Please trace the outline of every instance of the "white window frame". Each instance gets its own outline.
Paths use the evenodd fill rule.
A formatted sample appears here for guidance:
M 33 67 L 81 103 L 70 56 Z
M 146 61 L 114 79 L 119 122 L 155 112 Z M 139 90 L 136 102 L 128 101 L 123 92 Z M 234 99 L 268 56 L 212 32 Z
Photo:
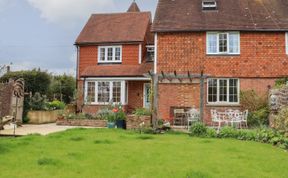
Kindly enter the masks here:
M 211 55 L 240 55 L 241 48 L 240 45 L 241 44 L 240 41 L 241 37 L 240 39 L 240 32 L 237 32 L 231 31 L 229 32 L 206 32 L 206 54 Z M 231 53 L 229 52 L 230 48 L 230 40 L 229 38 L 230 34 L 238 34 L 238 44 L 239 52 L 235 53 Z M 208 43 L 209 45 L 208 36 L 210 34 L 218 35 L 217 36 L 217 48 L 216 46 L 217 52 L 215 53 L 209 52 L 209 48 Z M 219 52 L 219 35 L 222 34 L 227 34 L 227 52 Z
M 207 82 L 207 103 L 213 105 L 239 105 L 240 103 L 240 79 L 236 78 L 209 78 Z M 229 81 L 230 79 L 234 79 L 238 80 L 237 86 L 238 88 L 238 94 L 237 92 L 238 97 L 238 99 L 237 97 L 238 102 L 230 102 L 229 99 L 230 92 L 229 91 L 230 85 Z M 209 80 L 217 80 L 217 101 L 215 102 L 210 102 L 209 99 Z M 227 101 L 223 102 L 224 101 L 220 101 L 220 83 L 219 81 L 221 80 L 227 80 Z
M 129 100 L 125 101 L 126 100 L 125 95 L 126 87 L 126 83 L 125 81 L 113 80 L 102 80 L 96 81 L 92 80 L 89 80 L 85 81 L 85 95 L 84 93 L 85 104 L 96 105 L 109 105 L 110 101 L 112 101 L 113 97 L 113 82 L 121 82 L 121 93 L 120 97 L 121 97 L 120 101 L 122 101 L 119 103 L 113 102 L 113 104 L 120 104 L 126 105 L 128 101 Z M 109 82 L 109 89 L 110 87 L 109 94 L 109 102 L 98 102 L 98 83 L 100 82 Z M 89 102 L 87 101 L 88 93 L 88 82 L 94 82 L 95 84 L 95 101 L 93 102 Z
M 117 45 L 119 46 L 98 46 L 98 63 L 122 63 L 122 45 Z M 108 48 L 113 48 L 113 54 L 112 61 L 108 61 Z M 100 56 L 101 52 L 100 54 L 101 49 L 105 48 L 103 49 L 105 49 L 105 60 L 103 61 L 100 60 Z M 120 48 L 120 60 L 117 61 L 115 60 L 116 56 L 116 48 Z
M 286 53 L 288 56 L 288 32 L 286 32 L 285 35 L 285 41 Z

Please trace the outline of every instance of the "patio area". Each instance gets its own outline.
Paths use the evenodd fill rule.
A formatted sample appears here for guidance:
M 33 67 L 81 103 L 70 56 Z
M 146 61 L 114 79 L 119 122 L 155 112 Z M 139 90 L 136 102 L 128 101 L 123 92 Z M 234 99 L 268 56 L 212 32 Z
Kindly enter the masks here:
M 53 133 L 60 132 L 75 128 L 79 128 L 81 127 L 69 126 L 57 126 L 56 123 L 51 123 L 51 124 L 33 125 L 26 124 L 20 127 L 16 128 L 15 133 L 16 136 L 23 136 L 33 134 L 47 135 Z M 0 130 L 0 136 L 13 136 L 14 134 L 14 129 L 12 125 L 9 125 L 4 127 L 5 128 L 4 130 Z M 90 127 L 84 127 L 87 128 L 92 128 Z M 81 128 L 83 128 L 82 126 Z

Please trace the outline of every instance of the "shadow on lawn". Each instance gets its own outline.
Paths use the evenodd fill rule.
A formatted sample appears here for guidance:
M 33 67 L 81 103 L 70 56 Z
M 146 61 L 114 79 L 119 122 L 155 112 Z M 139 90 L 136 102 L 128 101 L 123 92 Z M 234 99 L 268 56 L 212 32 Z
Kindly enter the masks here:
M 209 178 L 212 177 L 207 174 L 199 171 L 192 171 L 189 173 L 187 173 L 186 178 Z
M 112 144 L 115 142 L 110 140 L 104 139 L 106 140 L 96 140 L 95 139 L 94 144 Z
M 39 158 L 37 162 L 39 166 L 44 166 L 48 165 L 57 166 L 60 162 L 60 161 L 55 159 L 49 158 Z

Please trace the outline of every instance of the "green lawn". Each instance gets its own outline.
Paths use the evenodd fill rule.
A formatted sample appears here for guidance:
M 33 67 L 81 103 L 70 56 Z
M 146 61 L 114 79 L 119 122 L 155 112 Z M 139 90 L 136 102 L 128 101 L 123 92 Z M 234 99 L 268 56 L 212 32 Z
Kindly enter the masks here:
M 248 142 L 233 140 L 208 139 L 192 138 L 184 134 L 146 135 L 142 135 L 131 132 L 117 130 L 99 129 L 76 129 L 47 136 L 29 136 L 15 139 L 9 138 L 0 138 L 0 177 L 15 178 L 43 178 L 47 177 L 60 178 L 71 178 L 75 177 L 84 178 L 96 177 L 103 178 L 107 177 L 116 178 L 167 178 L 171 177 L 178 178 L 212 178 L 217 177 L 222 178 L 231 177 L 235 178 L 239 177 L 258 178 L 287 178 L 288 174 L 288 153 L 283 150 L 269 145 L 253 142 Z

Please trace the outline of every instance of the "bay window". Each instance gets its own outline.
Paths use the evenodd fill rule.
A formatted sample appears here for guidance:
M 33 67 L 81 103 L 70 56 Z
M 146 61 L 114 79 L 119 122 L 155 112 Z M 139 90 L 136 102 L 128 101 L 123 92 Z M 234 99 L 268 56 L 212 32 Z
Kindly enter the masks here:
M 239 102 L 239 91 L 240 93 L 239 84 L 239 79 L 208 79 L 208 103 L 214 104 L 212 103 L 221 104 L 238 104 Z
M 215 32 L 207 32 L 207 54 L 240 54 L 240 33 L 238 32 L 225 32 L 221 33 Z
M 125 81 L 87 81 L 85 85 L 85 99 L 86 103 L 95 104 L 101 104 L 118 103 L 124 104 L 127 102 L 126 99 L 126 85 Z
M 122 47 L 120 46 L 99 46 L 98 49 L 98 62 L 101 63 L 121 63 L 122 61 Z

